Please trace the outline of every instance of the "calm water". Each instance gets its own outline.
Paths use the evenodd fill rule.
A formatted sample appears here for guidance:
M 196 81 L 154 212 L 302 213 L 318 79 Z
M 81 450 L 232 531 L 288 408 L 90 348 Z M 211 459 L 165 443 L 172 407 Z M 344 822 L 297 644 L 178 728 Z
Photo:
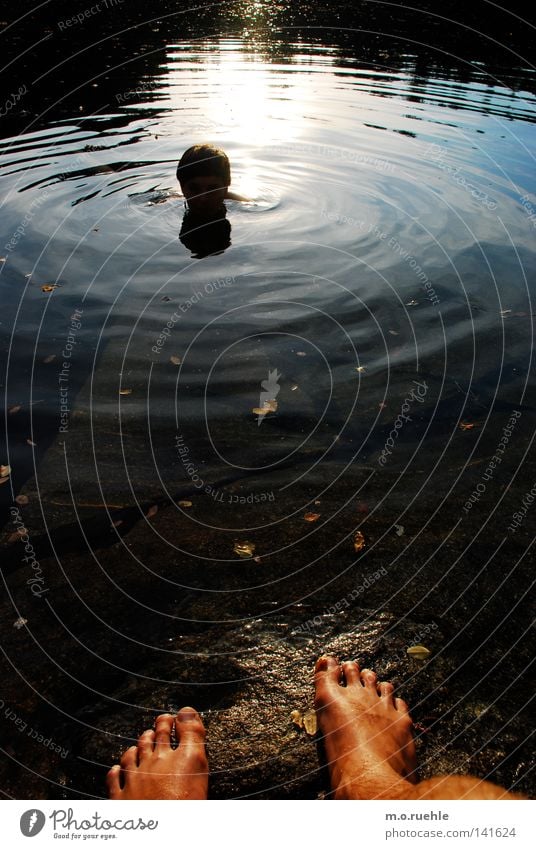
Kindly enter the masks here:
M 533 77 L 521 68 L 509 68 L 507 87 L 499 70 L 475 59 L 468 73 L 432 63 L 415 45 L 376 44 L 365 55 L 332 33 L 277 30 L 269 4 L 256 3 L 217 35 L 190 23 L 186 37 L 165 39 L 162 21 L 151 28 L 160 45 L 145 71 L 113 77 L 99 63 L 82 93 L 33 119 L 31 110 L 0 143 L 1 222 L 0 227 L 0 327 L 6 360 L 7 434 L 2 461 L 12 467 L 10 483 L 0 489 L 6 511 L 21 493 L 20 512 L 51 575 L 59 575 L 47 538 L 55 540 L 55 557 L 91 608 L 137 601 L 155 617 L 142 629 L 145 649 L 167 639 L 172 651 L 193 627 L 189 652 L 203 651 L 206 623 L 235 622 L 216 652 L 246 654 L 274 638 L 264 619 L 267 609 L 283 629 L 303 621 L 302 601 L 329 624 L 330 583 L 357 563 L 351 536 L 359 526 L 374 541 L 365 572 L 404 556 L 404 569 L 362 601 L 375 634 L 390 634 L 408 613 L 395 599 L 409 598 L 408 642 L 422 624 L 442 618 L 447 671 L 461 662 L 449 649 L 469 617 L 457 594 L 473 587 L 478 558 L 516 550 L 508 524 L 535 478 L 528 450 L 534 429 L 534 393 L 531 387 L 536 209 Z M 174 172 L 183 150 L 202 140 L 219 144 L 231 158 L 233 189 L 251 198 L 248 203 L 227 202 L 227 217 L 214 226 L 191 229 Z M 507 618 L 511 645 L 523 637 L 522 619 L 507 600 L 505 613 L 488 605 L 483 634 Z M 515 435 L 507 440 L 508 460 L 476 490 L 515 410 Z M 126 641 L 120 663 L 148 680 L 154 674 L 154 655 L 139 657 Z M 98 550 L 119 542 L 110 555 L 120 571 L 101 595 Z M 251 542 L 276 571 L 258 570 L 232 550 L 237 542 Z M 107 691 L 117 703 L 154 708 L 151 700 L 113 683 Z M 103 656 L 110 650 L 108 636 L 90 623 L 80 640 Z M 149 589 L 140 579 L 179 566 L 188 557 L 189 570 Z M 129 536 L 132 505 L 160 507 Z M 502 594 L 492 572 L 485 574 L 478 598 Z M 339 543 L 347 546 L 339 571 L 322 573 Z M 101 712 L 80 698 L 89 726 L 104 728 Z M 5 571 L 20 573 L 19 553 L 10 543 Z M 194 589 L 209 598 L 191 609 L 180 594 Z M 436 595 L 434 563 L 453 578 Z M 78 780 L 81 794 L 99 795 L 99 785 Z M 243 620 L 254 620 L 252 643 L 244 644 Z M 321 631 L 310 652 L 327 646 L 328 630 Z M 24 583 L 14 618 L 26 615 Z M 57 592 L 63 622 L 69 619 L 68 602 Z M 512 599 L 522 596 L 524 581 L 511 582 Z M 495 655 L 488 645 L 479 662 L 492 666 Z M 341 621 L 340 631 L 352 635 L 356 621 Z M 321 515 L 303 530 L 305 511 Z M 417 568 L 420 544 L 431 558 Z M 520 762 L 503 781 L 524 775 Z M 98 689 L 99 664 L 87 682 Z M 465 555 L 474 539 L 477 555 Z

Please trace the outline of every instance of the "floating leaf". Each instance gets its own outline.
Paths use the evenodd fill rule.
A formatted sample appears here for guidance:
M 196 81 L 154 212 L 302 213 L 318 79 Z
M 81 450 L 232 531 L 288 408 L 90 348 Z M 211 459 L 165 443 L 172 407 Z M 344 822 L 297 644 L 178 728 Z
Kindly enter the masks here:
M 298 385 L 299 384 L 293 384 L 291 387 L 291 391 L 295 391 L 299 388 Z
M 363 366 L 358 366 L 360 367 L 355 367 L 355 371 L 359 373 L 363 373 L 365 371 L 365 367 Z
M 7 258 L 5 257 L 0 257 L 0 262 L 4 262 L 4 264 L 7 260 Z
M 146 514 L 146 518 L 151 518 L 158 513 L 158 506 L 156 505 L 152 505 L 149 509 Z
M 278 408 L 278 403 L 275 399 L 271 399 L 264 402 L 262 407 L 256 407 L 252 409 L 252 414 L 263 416 L 269 413 L 275 413 Z
M 383 402 L 380 402 L 379 405 L 379 409 L 382 410 L 386 408 L 387 406 L 387 404 Z
M 388 330 L 389 334 L 396 336 L 399 335 L 397 331 L 392 330 Z
M 174 355 L 170 357 L 170 362 L 175 365 L 180 365 L 182 361 L 181 362 L 181 358 L 175 355 Z
M 309 736 L 314 736 L 317 732 L 317 719 L 316 714 L 314 710 L 310 709 L 303 716 L 303 725 L 306 731 Z
M 21 405 L 15 405 L 9 408 L 8 409 L 8 414 L 13 415 L 17 413 L 21 410 Z
M 418 305 L 418 301 L 417 301 L 414 299 L 413 299 L 406 303 L 407 306 L 413 306 Z
M 256 556 L 252 559 L 257 563 L 261 563 L 262 561 L 261 557 L 260 556 Z
M 404 526 L 396 524 L 394 526 L 397 536 L 403 536 L 405 531 Z
M 43 363 L 46 364 L 48 364 L 52 362 L 56 359 L 56 355 L 55 354 L 51 354 L 49 355 L 43 359 Z
M 121 519 L 119 519 L 112 522 L 112 527 L 115 528 L 116 528 L 123 524 L 123 520 Z
M 317 505 L 321 504 L 321 500 L 315 500 L 315 505 Z
M 356 552 L 360 552 L 364 548 L 365 544 L 365 539 L 363 534 L 361 531 L 357 531 L 354 536 L 353 544 L 354 542 L 354 548 Z
M 462 422 L 459 426 L 462 431 L 467 431 L 473 429 L 476 425 L 473 423 Z
M 121 389 L 119 390 L 119 394 L 123 396 L 127 396 L 131 394 L 133 390 L 129 388 L 124 388 L 126 389 Z
M 425 659 L 430 656 L 431 652 L 429 649 L 420 644 L 418 645 L 410 646 L 407 650 L 407 654 L 416 659 Z
M 27 624 L 28 620 L 24 618 L 20 617 L 13 623 L 13 627 L 14 627 L 19 630 L 26 624 Z
M 307 512 L 304 516 L 304 520 L 307 522 L 315 522 L 319 519 L 321 514 L 312 512 Z
M 251 557 L 254 553 L 256 547 L 255 544 L 248 541 L 242 541 L 240 542 L 235 542 L 233 550 L 237 554 L 241 557 L 246 558 Z
M 32 447 L 36 447 L 37 444 L 30 439 L 28 438 L 26 441 L 27 444 Z
M 512 310 L 510 309 L 504 309 L 500 311 L 501 318 L 502 317 L 504 317 L 512 312 Z
M 186 508 L 190 508 L 192 505 L 192 501 L 186 500 L 182 500 L 178 502 L 178 506 L 181 507 Z
M 58 284 L 46 284 L 40 287 L 43 293 L 49 293 L 53 291 L 57 288 L 58 288 Z
M 20 494 L 15 497 L 15 502 L 21 506 L 27 505 L 29 503 L 29 499 L 27 495 Z
M 11 467 L 8 465 L 0 465 L 0 478 L 4 478 L 8 477 L 11 473 Z
M 171 301 L 171 298 L 167 296 L 163 296 L 160 301 L 167 302 Z
M 298 728 L 303 728 L 303 716 L 301 711 L 297 710 L 293 710 L 290 715 L 292 721 Z
M 303 357 L 307 356 L 306 352 L 300 351 L 298 351 L 296 356 Z

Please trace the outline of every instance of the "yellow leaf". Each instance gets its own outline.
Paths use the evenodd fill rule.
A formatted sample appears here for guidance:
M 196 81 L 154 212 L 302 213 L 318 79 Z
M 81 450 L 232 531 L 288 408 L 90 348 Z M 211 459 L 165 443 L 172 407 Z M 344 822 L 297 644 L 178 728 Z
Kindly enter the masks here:
M 357 531 L 354 536 L 353 544 L 354 542 L 354 548 L 356 552 L 360 552 L 365 546 L 365 539 L 363 534 L 361 531 Z
M 242 541 L 240 542 L 235 542 L 233 550 L 237 554 L 241 557 L 246 558 L 251 557 L 254 553 L 256 547 L 255 544 L 248 541 Z
M 8 477 L 11 473 L 11 467 L 8 465 L 0 465 L 0 478 Z
M 303 725 L 306 731 L 309 736 L 314 736 L 317 731 L 317 719 L 316 714 L 314 710 L 310 709 L 304 714 L 303 719 Z
M 303 728 L 303 716 L 300 710 L 293 710 L 290 715 L 290 717 L 293 723 L 300 728 Z
M 41 287 L 41 289 L 44 293 L 48 293 L 51 292 L 57 288 L 58 288 L 58 284 L 46 284 Z
M 192 506 L 192 501 L 186 500 L 182 500 L 178 502 L 178 505 L 179 507 L 188 508 Z
M 363 373 L 365 371 L 365 367 L 363 366 L 358 366 L 360 367 L 355 367 L 355 371 L 359 373 Z
M 431 651 L 425 647 L 421 645 L 410 646 L 407 650 L 407 654 L 417 659 L 425 659 L 431 655 Z
M 121 389 L 119 392 L 120 395 L 125 396 L 132 394 L 132 389 Z
M 252 409 L 253 414 L 258 415 L 265 415 L 272 412 L 276 412 L 278 408 L 278 403 L 275 399 L 271 399 L 264 402 L 262 407 L 257 407 Z

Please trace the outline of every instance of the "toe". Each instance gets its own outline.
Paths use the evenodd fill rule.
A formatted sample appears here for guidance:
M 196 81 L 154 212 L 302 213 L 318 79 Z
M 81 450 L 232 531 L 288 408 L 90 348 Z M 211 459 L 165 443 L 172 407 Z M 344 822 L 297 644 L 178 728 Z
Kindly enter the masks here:
M 366 668 L 361 671 L 361 679 L 365 687 L 376 689 L 377 685 L 377 676 L 375 672 Z
M 143 732 L 138 739 L 138 755 L 140 763 L 154 753 L 155 736 L 155 732 L 149 729 Z
M 378 687 L 382 698 L 389 707 L 395 706 L 394 705 L 393 695 L 394 691 L 394 686 L 389 682 L 383 682 L 378 685 Z
M 173 727 L 173 717 L 169 714 L 164 714 L 157 717 L 155 724 L 155 748 L 165 749 L 165 748 L 169 749 L 171 745 L 171 734 Z
M 315 706 L 320 709 L 329 705 L 336 698 L 339 686 L 341 672 L 341 668 L 337 659 L 332 656 L 323 656 L 318 659 L 315 668 Z
M 346 661 L 341 664 L 342 669 L 347 686 L 353 686 L 351 685 L 361 684 L 360 673 L 359 667 L 357 663 L 353 661 Z
M 406 702 L 400 698 L 395 698 L 394 701 L 396 709 L 400 712 L 409 715 L 409 708 Z
M 121 795 L 121 790 L 120 781 L 121 767 L 118 765 L 114 765 L 107 774 L 106 779 L 106 784 L 109 796 L 112 799 L 118 799 Z
M 180 743 L 179 747 L 181 755 L 186 755 L 195 761 L 195 769 L 199 771 L 206 770 L 205 736 L 206 732 L 201 718 L 195 709 L 189 707 L 185 707 L 180 710 L 175 718 L 176 732 Z
M 137 746 L 132 746 L 127 749 L 123 754 L 121 758 L 121 766 L 123 770 L 128 770 L 135 769 L 138 764 L 138 750 Z

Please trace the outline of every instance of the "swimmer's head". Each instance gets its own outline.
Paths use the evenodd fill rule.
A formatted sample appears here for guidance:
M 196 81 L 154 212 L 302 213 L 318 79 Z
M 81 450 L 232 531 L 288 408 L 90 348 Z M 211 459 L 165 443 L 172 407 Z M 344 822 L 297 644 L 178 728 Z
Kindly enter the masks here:
M 218 210 L 222 205 L 231 181 L 229 160 L 224 151 L 210 144 L 199 144 L 189 148 L 182 156 L 177 166 L 177 177 L 188 206 L 193 212 L 209 214 Z

